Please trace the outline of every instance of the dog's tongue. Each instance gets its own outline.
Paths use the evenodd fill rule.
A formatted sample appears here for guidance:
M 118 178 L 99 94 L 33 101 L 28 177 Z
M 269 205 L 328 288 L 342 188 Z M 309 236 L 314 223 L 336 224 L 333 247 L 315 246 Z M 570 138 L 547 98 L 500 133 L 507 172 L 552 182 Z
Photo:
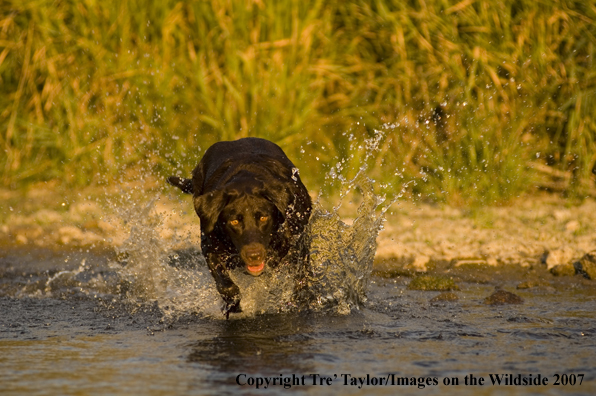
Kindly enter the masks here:
M 264 269 L 265 263 L 265 261 L 262 261 L 259 265 L 253 266 L 247 265 L 247 269 L 251 272 L 256 273 L 260 272 Z

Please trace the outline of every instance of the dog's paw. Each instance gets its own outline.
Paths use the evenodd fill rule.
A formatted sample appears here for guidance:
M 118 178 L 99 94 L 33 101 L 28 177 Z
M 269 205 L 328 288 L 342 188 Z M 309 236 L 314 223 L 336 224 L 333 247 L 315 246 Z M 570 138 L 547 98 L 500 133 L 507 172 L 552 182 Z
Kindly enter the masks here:
M 238 313 L 242 312 L 242 310 L 240 306 L 240 298 L 241 297 L 237 296 L 233 300 L 225 301 L 224 308 L 223 306 L 222 312 L 226 319 L 229 319 L 229 314 L 232 313 Z

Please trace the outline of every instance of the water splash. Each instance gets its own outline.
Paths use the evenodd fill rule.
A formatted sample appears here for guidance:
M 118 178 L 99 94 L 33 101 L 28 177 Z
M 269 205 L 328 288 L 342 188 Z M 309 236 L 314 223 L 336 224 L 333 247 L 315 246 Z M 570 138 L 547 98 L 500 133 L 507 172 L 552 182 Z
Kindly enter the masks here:
M 256 278 L 245 274 L 242 269 L 233 270 L 230 275 L 241 291 L 241 306 L 244 313 L 231 315 L 235 318 L 296 310 L 332 311 L 344 315 L 360 307 L 366 300 L 366 293 L 376 250 L 376 238 L 382 227 L 384 214 L 395 201 L 402 196 L 408 186 L 404 185 L 400 194 L 388 198 L 375 193 L 375 181 L 366 176 L 368 160 L 378 148 L 384 134 L 378 131 L 375 136 L 353 150 L 365 150 L 364 160 L 355 177 L 348 179 L 349 167 L 341 161 L 327 173 L 330 182 L 340 183 L 339 198 L 332 210 L 326 211 L 320 201 L 315 202 L 310 221 L 299 244 L 278 267 Z M 157 230 L 164 221 L 163 214 L 155 213 L 155 202 L 161 198 L 156 197 L 145 205 L 113 205 L 120 208 L 119 216 L 127 221 L 130 228 L 130 236 L 118 250 L 119 262 L 114 264 L 119 277 L 119 294 L 129 303 L 137 304 L 156 303 L 167 321 L 190 314 L 223 318 L 220 310 L 222 302 L 203 257 L 197 247 L 175 250 L 176 243 L 162 239 Z M 358 193 L 362 196 L 355 220 L 349 225 L 339 215 L 340 208 L 349 195 Z M 298 251 L 309 245 L 308 262 L 302 262 Z
M 363 194 L 363 200 L 358 210 L 358 216 L 351 225 L 342 222 L 336 210 L 329 212 L 316 203 L 309 223 L 299 244 L 277 268 L 267 271 L 257 278 L 247 275 L 240 269 L 230 271 L 230 276 L 241 290 L 243 314 L 232 315 L 237 318 L 266 313 L 285 312 L 295 310 L 331 310 L 338 313 L 345 314 L 359 307 L 366 299 L 366 290 L 376 249 L 376 237 L 382 223 L 382 217 L 375 212 L 380 201 L 373 191 L 371 181 L 360 174 L 353 182 L 358 184 Z M 156 302 L 168 320 L 188 314 L 195 314 L 223 318 L 220 312 L 222 302 L 215 288 L 215 284 L 198 249 L 175 250 L 159 237 L 155 227 L 161 220 L 153 210 L 154 200 L 139 211 L 129 214 L 130 236 L 118 250 L 121 265 L 118 271 L 121 280 L 123 295 L 131 302 Z M 308 263 L 303 263 L 298 252 L 306 244 L 310 244 Z
M 59 289 L 65 285 L 69 285 L 69 283 L 72 283 L 72 279 L 76 279 L 77 276 L 86 270 L 86 259 L 83 259 L 80 264 L 78 268 L 74 270 L 66 270 L 60 271 L 53 275 L 48 278 L 45 284 L 45 287 L 43 291 L 46 294 L 50 294 L 54 292 L 54 290 Z
M 130 227 L 130 236 L 117 250 L 121 265 L 118 271 L 122 286 L 121 293 L 129 304 L 144 304 L 148 302 L 156 302 L 167 320 L 186 314 L 198 313 L 209 316 L 219 313 L 220 298 L 215 288 L 215 284 L 208 270 L 204 259 L 199 250 L 190 250 L 178 252 L 173 249 L 172 242 L 168 242 L 159 237 L 158 229 L 164 219 L 155 212 L 155 203 L 160 197 L 156 197 L 140 209 L 123 209 L 119 216 L 125 216 Z
M 327 180 L 340 182 L 339 198 L 332 211 L 325 211 L 317 201 L 307 229 L 310 242 L 310 261 L 305 279 L 307 294 L 306 303 L 312 309 L 324 309 L 332 306 L 337 313 L 346 314 L 360 307 L 366 300 L 366 291 L 371 274 L 377 246 L 376 241 L 378 234 L 382 228 L 385 213 L 402 196 L 413 182 L 404 183 L 400 192 L 391 196 L 375 194 L 375 181 L 367 176 L 368 164 L 374 153 L 378 151 L 384 135 L 383 131 L 375 131 L 374 136 L 366 140 L 364 146 L 352 147 L 351 152 L 364 149 L 362 164 L 353 178 L 348 180 L 345 176 L 345 161 L 339 161 L 327 174 Z M 357 210 L 357 216 L 350 226 L 339 215 L 340 208 L 351 192 L 357 189 L 361 192 L 362 200 Z

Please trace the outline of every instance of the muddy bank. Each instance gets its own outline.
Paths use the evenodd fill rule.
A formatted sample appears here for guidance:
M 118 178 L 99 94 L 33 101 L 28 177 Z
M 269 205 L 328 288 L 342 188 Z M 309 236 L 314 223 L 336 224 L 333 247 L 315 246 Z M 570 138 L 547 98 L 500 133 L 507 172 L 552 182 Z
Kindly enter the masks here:
M 572 207 L 568 201 L 555 196 L 542 195 L 521 199 L 506 207 L 486 207 L 475 209 L 464 209 L 400 203 L 387 218 L 385 229 L 380 235 L 378 242 L 377 258 L 403 262 L 414 269 L 424 271 L 427 263 L 433 260 L 449 260 L 459 265 L 470 264 L 514 264 L 526 266 L 542 262 L 550 269 L 558 265 L 570 263 L 596 248 L 596 203 L 590 199 Z
M 588 253 L 596 249 L 596 202 L 589 200 L 576 204 L 554 195 L 538 195 L 521 198 L 507 206 L 469 209 L 401 201 L 393 205 L 388 213 L 378 240 L 375 267 L 376 271 L 410 275 L 436 270 L 493 267 L 542 268 L 555 276 L 572 276 L 579 273 L 589 278 L 586 265 L 578 267 L 578 261 Z M 26 192 L 0 191 L 0 200 L 3 214 L 0 218 L 0 244 L 4 246 L 33 246 L 57 249 L 111 249 L 123 245 L 134 227 L 140 223 L 151 226 L 162 240 L 167 241 L 170 246 L 185 247 L 198 244 L 199 225 L 189 199 L 173 191 L 159 187 L 158 182 L 109 190 L 105 188 L 86 189 L 78 192 L 62 191 L 57 188 L 32 188 Z M 356 205 L 347 203 L 341 209 L 342 218 L 349 224 L 355 216 Z

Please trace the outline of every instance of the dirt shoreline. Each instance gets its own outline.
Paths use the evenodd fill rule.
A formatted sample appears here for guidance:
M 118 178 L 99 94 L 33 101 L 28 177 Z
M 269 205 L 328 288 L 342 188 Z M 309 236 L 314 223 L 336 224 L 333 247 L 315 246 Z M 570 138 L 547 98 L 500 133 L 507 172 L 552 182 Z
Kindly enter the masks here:
M 507 206 L 493 206 L 471 209 L 402 201 L 395 203 L 387 214 L 386 220 L 377 240 L 378 246 L 374 265 L 377 271 L 427 272 L 437 262 L 448 262 L 454 267 L 469 265 L 493 267 L 508 264 L 524 267 L 542 266 L 556 275 L 575 275 L 570 268 L 589 253 L 596 250 L 596 201 L 589 199 L 574 205 L 569 201 L 554 195 L 543 194 L 521 198 Z M 186 197 L 155 187 L 147 189 L 145 184 L 143 188 L 131 186 L 125 191 L 112 191 L 106 194 L 105 189 L 89 188 L 75 193 L 62 191 L 57 188 L 32 188 L 26 192 L 0 191 L 1 210 L 5 213 L 0 219 L 0 243 L 4 248 L 33 246 L 56 249 L 86 248 L 91 249 L 112 249 L 122 245 L 129 236 L 132 228 L 140 224 L 149 225 L 158 237 L 172 246 L 182 247 L 198 243 L 199 228 L 198 221 Z M 355 205 L 345 204 L 340 213 L 343 220 L 349 223 L 355 212 Z

